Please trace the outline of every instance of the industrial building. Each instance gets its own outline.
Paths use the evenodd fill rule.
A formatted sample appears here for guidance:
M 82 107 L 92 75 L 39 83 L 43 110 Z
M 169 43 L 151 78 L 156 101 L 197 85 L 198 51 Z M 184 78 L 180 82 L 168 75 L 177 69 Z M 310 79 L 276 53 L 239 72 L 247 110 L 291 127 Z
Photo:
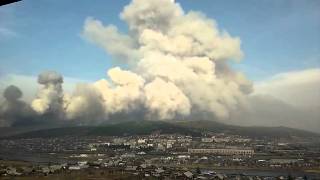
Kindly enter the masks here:
M 209 154 L 226 155 L 245 155 L 247 156 L 252 155 L 254 154 L 254 150 L 250 149 L 188 149 L 188 152 L 192 154 Z

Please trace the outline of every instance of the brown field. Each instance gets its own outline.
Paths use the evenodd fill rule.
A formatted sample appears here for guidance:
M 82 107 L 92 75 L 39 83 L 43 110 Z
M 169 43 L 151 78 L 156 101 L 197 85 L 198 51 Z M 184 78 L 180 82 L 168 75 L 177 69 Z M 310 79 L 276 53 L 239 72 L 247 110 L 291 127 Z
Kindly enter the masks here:
M 132 174 L 125 172 L 111 170 L 99 169 L 85 169 L 87 170 L 71 171 L 66 171 L 58 173 L 46 175 L 34 175 L 26 176 L 6 177 L 0 177 L 1 180 L 103 180 L 107 179 L 114 180 L 122 180 L 131 179 L 129 180 L 142 179 L 138 177 L 140 176 L 136 176 Z

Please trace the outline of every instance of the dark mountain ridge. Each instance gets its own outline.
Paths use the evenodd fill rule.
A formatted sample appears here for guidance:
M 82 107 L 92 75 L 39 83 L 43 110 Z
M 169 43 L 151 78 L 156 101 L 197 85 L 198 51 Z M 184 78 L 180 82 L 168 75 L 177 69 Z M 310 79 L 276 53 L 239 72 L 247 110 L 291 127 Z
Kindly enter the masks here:
M 297 136 L 298 137 L 320 137 L 320 134 L 315 133 L 302 130 L 284 127 L 249 127 L 229 125 L 213 121 L 169 121 L 171 122 L 163 121 L 127 121 L 123 122 L 106 124 L 98 126 L 70 126 L 49 128 L 31 129 L 28 131 L 22 131 L 18 132 L 5 135 L 2 134 L 2 138 L 48 138 L 52 137 L 75 136 L 118 136 L 141 135 L 148 135 L 155 132 L 163 134 L 173 134 L 175 133 L 195 136 L 199 136 L 203 133 L 207 133 L 211 132 L 245 136 L 252 137 L 273 137 L 277 138 Z M 14 127 L 6 132 L 14 131 Z

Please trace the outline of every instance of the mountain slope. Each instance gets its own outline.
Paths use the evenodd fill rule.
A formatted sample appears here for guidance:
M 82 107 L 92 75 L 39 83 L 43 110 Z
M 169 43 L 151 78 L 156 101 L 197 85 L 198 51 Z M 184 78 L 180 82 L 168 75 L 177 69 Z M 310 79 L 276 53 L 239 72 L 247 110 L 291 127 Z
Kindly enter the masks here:
M 306 131 L 283 127 L 247 127 L 228 125 L 222 123 L 211 121 L 174 121 L 170 122 L 154 121 L 126 121 L 128 122 L 123 122 L 100 126 L 86 126 L 66 127 L 40 130 L 23 133 L 16 135 L 10 137 L 15 138 L 28 138 L 41 137 L 46 138 L 51 137 L 74 136 L 116 136 L 139 135 L 146 135 L 150 134 L 154 132 L 159 132 L 162 134 L 171 134 L 175 133 L 195 136 L 199 136 L 203 133 L 211 132 L 218 133 L 222 133 L 246 136 L 253 137 L 278 137 L 276 138 L 285 137 L 295 136 L 302 137 L 320 137 L 319 134 L 314 133 Z
M 183 127 L 193 128 L 202 131 L 214 132 L 219 133 L 225 133 L 245 136 L 254 137 L 261 137 L 265 136 L 270 137 L 286 137 L 290 136 L 307 137 L 315 137 L 320 136 L 320 134 L 315 133 L 303 130 L 285 127 L 282 126 L 278 127 L 274 127 L 252 126 L 241 126 L 229 125 L 214 121 L 184 121 L 182 122 L 175 122 L 175 124 L 177 124 Z

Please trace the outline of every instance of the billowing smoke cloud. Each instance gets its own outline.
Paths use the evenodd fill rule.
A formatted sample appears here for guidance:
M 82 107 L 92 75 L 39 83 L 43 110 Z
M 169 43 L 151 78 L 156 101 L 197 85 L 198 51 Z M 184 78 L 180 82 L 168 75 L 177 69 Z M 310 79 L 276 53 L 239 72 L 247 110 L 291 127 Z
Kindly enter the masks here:
M 104 79 L 100 80 L 93 85 L 98 89 L 102 96 L 106 112 L 110 114 L 121 112 L 127 113 L 134 110 L 134 109 L 139 107 L 139 103 L 141 103 L 143 99 L 143 95 L 142 88 L 145 82 L 143 78 L 138 75 L 134 73 L 129 71 L 125 71 L 118 67 L 109 69 L 108 74 L 111 80 L 111 83 Z
M 122 11 L 120 17 L 128 24 L 129 34 L 121 34 L 114 25 L 104 26 L 100 21 L 89 17 L 84 24 L 83 36 L 92 42 L 100 46 L 113 56 L 115 61 L 120 63 L 127 62 L 126 71 L 117 66 L 108 70 L 106 79 L 102 79 L 92 84 L 80 85 L 76 88 L 75 92 L 70 95 L 65 94 L 62 89 L 63 77 L 57 73 L 49 71 L 39 75 L 38 82 L 41 86 L 36 99 L 32 101 L 32 107 L 39 115 L 54 114 L 59 118 L 72 119 L 98 119 L 105 120 L 116 114 L 144 113 L 144 119 L 156 120 L 185 119 L 189 117 L 194 113 L 201 113 L 210 114 L 212 118 L 227 119 L 231 110 L 246 103 L 246 94 L 250 93 L 251 84 L 242 74 L 232 71 L 227 64 L 227 60 L 240 60 L 243 54 L 240 48 L 240 39 L 231 36 L 225 31 L 221 32 L 214 21 L 197 12 L 184 12 L 178 3 L 171 0 L 134 0 Z
M 113 63 L 127 68 L 113 67 L 107 71 L 107 77 L 93 83 L 79 84 L 72 93 L 63 92 L 62 86 L 63 80 L 61 75 L 53 71 L 42 72 L 37 79 L 40 87 L 36 98 L 31 102 L 31 107 L 20 100 L 22 93 L 16 86 L 9 86 L 4 93 L 5 100 L 0 107 L 0 119 L 3 125 L 10 125 L 18 120 L 34 117 L 35 111 L 40 119 L 72 120 L 82 123 L 88 123 L 99 122 L 111 119 L 132 119 L 161 120 L 184 119 L 212 119 L 240 125 L 281 125 L 309 129 L 316 131 L 320 129 L 319 120 L 319 92 L 320 73 L 319 69 L 281 74 L 267 81 L 256 84 L 254 88 L 252 84 L 242 73 L 234 71 L 229 65 L 230 60 L 239 61 L 244 55 L 240 47 L 240 39 L 220 30 L 215 21 L 198 12 L 184 12 L 180 5 L 172 0 L 133 0 L 120 14 L 120 18 L 128 24 L 128 34 L 121 33 L 115 25 L 105 25 L 100 21 L 93 18 L 87 18 L 84 23 L 83 36 L 91 42 L 105 49 L 107 53 L 113 56 Z
M 34 114 L 28 104 L 20 100 L 22 96 L 23 95 L 21 90 L 17 87 L 13 85 L 9 85 L 4 91 L 3 95 L 5 99 L 3 103 L 0 106 L 0 126 L 9 126 L 13 124 L 14 123 L 16 123 L 29 120 Z
M 91 85 L 87 84 L 78 84 L 78 85 L 72 95 L 65 94 L 64 99 L 64 107 L 66 119 L 87 121 L 94 122 L 92 121 L 97 121 L 105 119 L 104 114 L 104 107 L 101 100 L 101 96 L 99 92 Z
M 8 102 L 16 102 L 22 97 L 22 93 L 20 89 L 17 87 L 13 85 L 9 86 L 5 89 L 5 90 L 3 95 Z
M 251 92 L 251 83 L 241 74 L 233 71 L 227 65 L 227 60 L 241 60 L 243 53 L 240 48 L 240 39 L 231 36 L 225 31 L 221 32 L 214 21 L 197 12 L 184 12 L 178 3 L 171 0 L 133 0 L 120 14 L 121 19 L 127 23 L 129 28 L 129 34 L 121 34 L 113 24 L 105 26 L 98 20 L 89 17 L 85 22 L 83 34 L 87 39 L 103 48 L 116 59 L 128 63 L 129 70 L 121 70 L 118 66 L 108 71 L 110 82 L 104 79 L 94 83 L 102 95 L 107 114 L 122 112 L 128 113 L 142 107 L 146 109 L 146 119 L 171 119 L 190 116 L 192 112 L 202 112 L 209 113 L 214 117 L 225 119 L 229 117 L 230 110 L 246 103 L 246 94 Z
M 62 88 L 63 78 L 61 75 L 56 72 L 52 71 L 48 71 L 41 73 L 38 77 L 38 82 L 41 86 L 39 92 L 38 90 L 37 98 L 32 101 L 32 107 L 37 113 L 42 114 L 46 114 L 46 113 L 59 115 L 60 116 L 63 111 L 63 92 Z
M 191 105 L 188 98 L 174 83 L 170 82 L 166 82 L 160 78 L 156 78 L 155 80 L 145 86 L 144 90 L 145 90 L 146 101 L 145 102 L 147 108 L 148 106 L 150 113 L 148 115 L 150 120 L 151 119 L 150 115 L 156 115 L 155 119 L 171 119 L 175 118 L 177 114 L 186 116 L 190 114 Z

